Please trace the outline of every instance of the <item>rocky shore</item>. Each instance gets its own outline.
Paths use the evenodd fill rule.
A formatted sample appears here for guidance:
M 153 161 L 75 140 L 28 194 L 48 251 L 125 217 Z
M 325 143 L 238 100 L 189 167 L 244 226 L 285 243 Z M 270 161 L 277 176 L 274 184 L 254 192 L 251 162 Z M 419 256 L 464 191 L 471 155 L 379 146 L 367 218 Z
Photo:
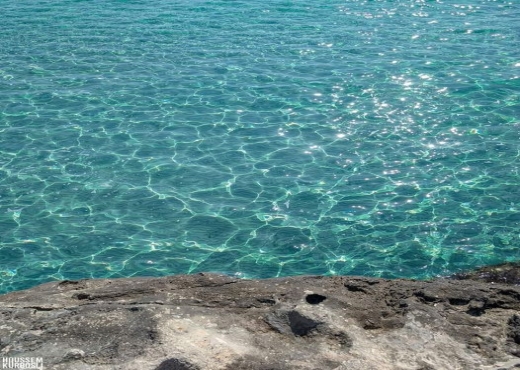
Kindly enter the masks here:
M 246 370 L 305 369 L 378 370 L 391 369 L 430 370 L 513 369 L 520 368 L 520 276 L 518 265 L 504 265 L 446 279 L 429 281 L 389 280 L 353 276 L 333 277 L 306 276 L 263 280 L 242 280 L 222 275 L 204 274 L 149 278 L 67 281 L 55 282 L 0 296 L 0 358 L 25 357 L 42 358 L 43 369 L 72 370 L 134 369 L 139 370 Z

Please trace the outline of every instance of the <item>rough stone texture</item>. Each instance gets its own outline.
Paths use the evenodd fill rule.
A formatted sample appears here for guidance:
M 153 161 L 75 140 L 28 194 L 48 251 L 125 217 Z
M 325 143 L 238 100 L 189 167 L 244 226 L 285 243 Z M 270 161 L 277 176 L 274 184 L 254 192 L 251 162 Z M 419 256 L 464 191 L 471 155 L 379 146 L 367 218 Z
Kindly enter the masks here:
M 298 277 L 264 280 L 240 280 L 214 273 L 160 278 L 65 281 L 46 284 L 27 290 L 0 296 L 0 356 L 26 356 L 43 357 L 45 369 L 80 370 L 134 369 L 139 370 L 273 370 L 277 369 L 320 370 L 370 370 L 399 369 L 421 370 L 520 369 L 520 290 L 518 286 L 472 280 L 468 274 L 465 280 L 442 279 L 431 281 L 391 280 L 357 277 Z
M 463 280 L 468 279 L 486 282 L 520 285 L 520 263 L 513 263 L 511 262 L 498 265 L 488 266 L 472 271 L 453 275 L 451 278 Z

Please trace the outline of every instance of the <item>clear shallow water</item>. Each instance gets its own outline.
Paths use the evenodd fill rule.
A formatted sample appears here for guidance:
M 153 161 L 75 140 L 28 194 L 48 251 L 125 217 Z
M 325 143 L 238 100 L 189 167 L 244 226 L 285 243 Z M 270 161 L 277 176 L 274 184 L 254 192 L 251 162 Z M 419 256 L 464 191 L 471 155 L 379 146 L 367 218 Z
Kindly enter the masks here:
M 3 0 L 0 38 L 0 293 L 56 279 L 146 276 L 213 271 L 251 278 L 304 274 L 358 274 L 375 276 L 425 278 L 488 264 L 520 259 L 519 141 L 520 137 L 520 3 L 499 0 L 423 1 L 400 0 L 360 1 L 186 1 L 21 1 Z

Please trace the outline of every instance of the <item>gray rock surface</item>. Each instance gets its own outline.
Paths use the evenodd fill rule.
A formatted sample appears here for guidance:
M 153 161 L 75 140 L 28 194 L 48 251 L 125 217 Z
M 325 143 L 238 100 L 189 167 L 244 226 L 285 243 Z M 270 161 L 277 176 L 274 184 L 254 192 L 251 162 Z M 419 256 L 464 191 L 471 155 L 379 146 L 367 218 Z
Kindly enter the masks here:
M 241 280 L 215 273 L 172 277 L 99 280 L 62 281 L 0 296 L 0 356 L 43 357 L 44 369 L 83 370 L 133 369 L 138 370 L 246 370 L 304 369 L 373 370 L 395 369 L 425 370 L 520 369 L 520 287 L 486 281 L 471 280 L 472 276 L 458 276 L 459 280 L 440 279 L 432 281 L 392 280 L 358 277 L 297 277 L 263 280 Z

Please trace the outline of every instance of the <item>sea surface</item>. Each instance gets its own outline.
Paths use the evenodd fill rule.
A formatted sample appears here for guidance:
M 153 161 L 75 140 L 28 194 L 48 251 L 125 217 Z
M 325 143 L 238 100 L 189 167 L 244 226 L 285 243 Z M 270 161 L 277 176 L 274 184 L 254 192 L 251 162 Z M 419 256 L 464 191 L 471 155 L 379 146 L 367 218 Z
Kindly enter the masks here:
M 17 290 L 58 279 L 154 276 L 212 271 L 250 279 L 305 274 L 333 275 L 345 274 L 422 279 L 520 258 L 520 2 L 501 0 L 236 0 L 2 0 L 0 14 L 0 293 Z

